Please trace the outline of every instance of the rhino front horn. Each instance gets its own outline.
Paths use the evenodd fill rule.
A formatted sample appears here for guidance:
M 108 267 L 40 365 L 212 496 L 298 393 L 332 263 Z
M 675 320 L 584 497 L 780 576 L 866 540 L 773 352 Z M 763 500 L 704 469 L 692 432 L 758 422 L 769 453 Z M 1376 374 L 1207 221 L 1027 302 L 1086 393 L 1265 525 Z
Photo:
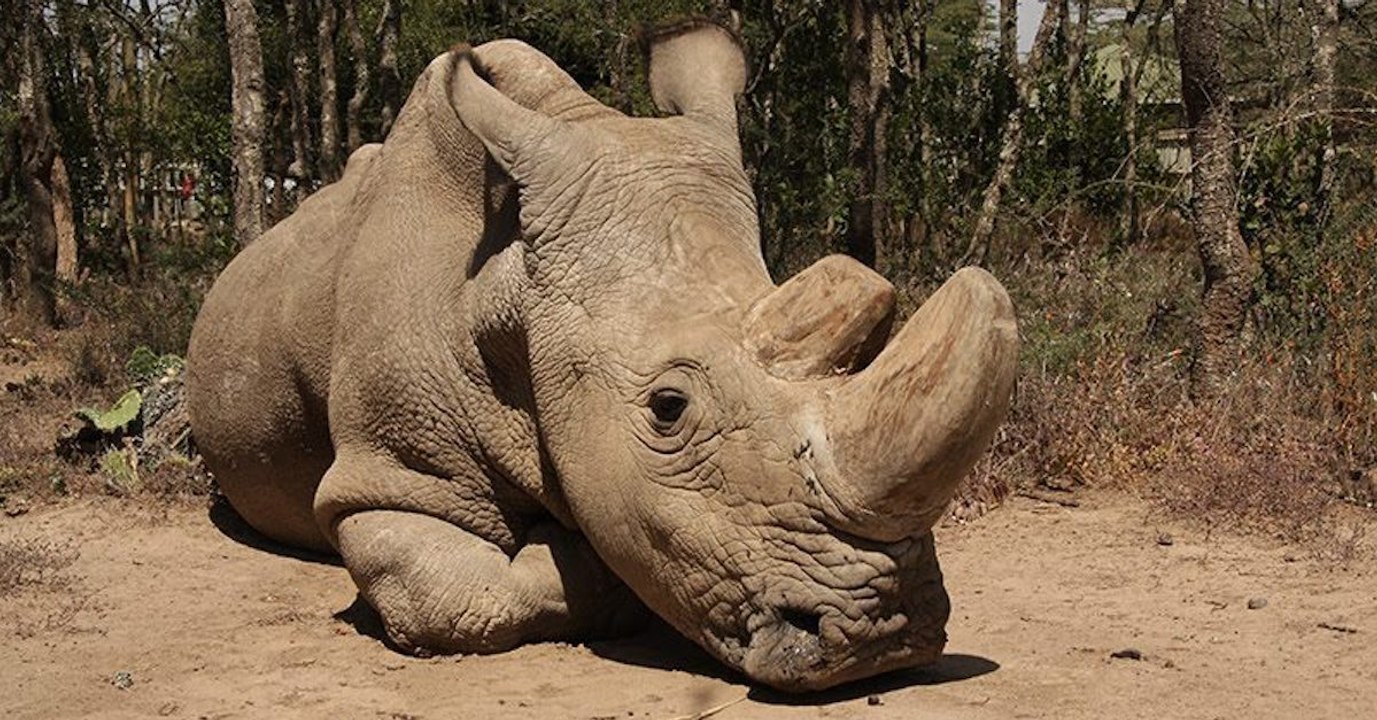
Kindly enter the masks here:
M 1017 366 L 1018 336 L 1012 305 L 1004 288 L 986 271 L 970 267 L 957 272 L 918 310 L 868 368 L 839 382 L 827 400 L 826 422 L 834 468 L 821 478 L 836 507 L 840 529 L 875 541 L 892 542 L 926 531 L 939 520 L 958 485 L 986 449 L 1008 409 Z

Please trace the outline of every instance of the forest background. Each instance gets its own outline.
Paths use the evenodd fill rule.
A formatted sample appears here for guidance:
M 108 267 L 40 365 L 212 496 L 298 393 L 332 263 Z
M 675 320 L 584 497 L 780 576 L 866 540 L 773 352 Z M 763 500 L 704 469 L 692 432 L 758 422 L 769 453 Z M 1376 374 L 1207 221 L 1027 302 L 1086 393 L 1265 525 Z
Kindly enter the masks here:
M 1025 344 L 1012 415 L 954 511 L 968 518 L 1015 492 L 1072 496 L 1079 486 L 1109 486 L 1147 495 L 1203 521 L 1260 529 L 1290 538 L 1331 534 L 1332 508 L 1377 501 L 1377 4 L 1359 0 L 1054 0 L 1042 7 L 1013 0 L 583 0 L 14 0 L 0 14 L 0 348 L 14 364 L 51 354 L 70 370 L 62 381 L 27 376 L 6 382 L 6 426 L 29 404 L 68 408 L 148 384 L 154 369 L 177 364 L 202 295 L 232 255 L 336 177 L 353 148 L 384 138 L 412 83 L 431 58 L 458 43 L 516 36 L 547 52 L 600 100 L 630 113 L 652 114 L 636 40 L 639 27 L 674 17 L 707 15 L 737 30 L 750 52 L 748 89 L 740 104 L 742 145 L 759 204 L 764 258 L 778 280 L 829 252 L 848 252 L 896 282 L 906 312 L 960 265 L 984 264 L 1011 289 Z M 0 452 L 0 494 L 40 496 L 94 488 L 130 492 L 134 448 L 110 447 L 92 481 L 74 481 L 46 444 L 17 439 Z M 1041 12 L 1030 48 L 1019 52 L 1018 13 Z

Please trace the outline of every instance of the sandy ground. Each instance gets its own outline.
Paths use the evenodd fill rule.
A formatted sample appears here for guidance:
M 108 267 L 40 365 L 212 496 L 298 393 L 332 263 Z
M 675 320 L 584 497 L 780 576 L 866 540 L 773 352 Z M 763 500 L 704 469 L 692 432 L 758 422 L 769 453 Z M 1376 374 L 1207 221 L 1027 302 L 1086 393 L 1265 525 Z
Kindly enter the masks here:
M 1142 503 L 1115 495 L 1092 495 L 1075 509 L 1019 498 L 971 525 L 940 529 L 938 545 L 954 606 L 947 657 L 934 669 L 888 676 L 814 697 L 788 698 L 750 687 L 665 630 L 653 630 L 631 640 L 580 646 L 547 643 L 492 657 L 417 659 L 394 653 L 379 641 L 375 617 L 359 603 L 346 572 L 334 564 L 270 553 L 233 538 L 233 523 L 199 506 L 145 506 L 128 501 L 86 500 L 0 520 L 0 542 L 66 544 L 80 553 L 75 561 L 46 580 L 0 597 L 0 717 L 17 718 L 685 718 L 715 708 L 718 720 L 757 718 L 1372 718 L 1377 688 L 1377 572 L 1361 562 L 1344 569 L 1264 539 L 1212 535 L 1157 520 Z M 1114 659 L 1110 654 L 1132 648 L 1142 659 Z M 1253 598 L 1266 599 L 1265 608 L 1248 609 Z M 1157 541 L 1164 531 L 1175 539 L 1169 547 Z

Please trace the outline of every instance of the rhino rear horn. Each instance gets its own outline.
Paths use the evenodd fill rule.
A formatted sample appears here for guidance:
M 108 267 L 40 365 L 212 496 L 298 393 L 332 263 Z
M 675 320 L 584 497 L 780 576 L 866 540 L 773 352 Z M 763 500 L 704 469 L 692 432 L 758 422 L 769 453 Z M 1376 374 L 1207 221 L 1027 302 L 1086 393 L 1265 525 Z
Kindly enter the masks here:
M 745 317 L 744 334 L 746 346 L 760 364 L 777 377 L 795 379 L 851 373 L 864 367 L 875 357 L 888 337 L 894 316 L 895 295 L 893 286 L 881 276 L 848 256 L 832 255 L 822 259 L 791 278 L 752 306 Z
M 663 27 L 642 30 L 640 40 L 647 64 L 650 89 L 655 104 L 663 112 L 687 116 L 717 126 L 736 135 L 736 97 L 744 92 L 746 80 L 746 63 L 741 44 L 734 34 L 726 28 L 705 20 L 693 20 Z

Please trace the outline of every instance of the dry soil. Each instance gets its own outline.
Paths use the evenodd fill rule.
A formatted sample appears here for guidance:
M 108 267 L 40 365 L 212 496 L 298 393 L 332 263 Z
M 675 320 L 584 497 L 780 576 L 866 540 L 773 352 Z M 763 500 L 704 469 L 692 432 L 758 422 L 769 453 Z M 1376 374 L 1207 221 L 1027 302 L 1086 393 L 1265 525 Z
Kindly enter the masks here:
M 109 499 L 73 501 L 0 520 L 0 547 L 36 547 L 70 563 L 0 597 L 0 715 L 9 718 L 690 718 L 706 711 L 719 720 L 787 718 L 1372 718 L 1377 697 L 1377 572 L 1360 561 L 1344 567 L 1265 539 L 1212 534 L 1156 518 L 1143 503 L 1119 495 L 1091 495 L 1074 509 L 1020 497 L 973 524 L 939 529 L 939 549 L 953 603 L 948 656 L 934 669 L 896 674 L 813 697 L 790 698 L 751 687 L 663 628 L 629 640 L 586 645 L 540 644 L 499 656 L 416 659 L 396 653 L 379 641 L 375 617 L 358 600 L 345 570 L 329 562 L 277 554 L 245 542 L 231 517 L 196 505 L 153 505 Z

